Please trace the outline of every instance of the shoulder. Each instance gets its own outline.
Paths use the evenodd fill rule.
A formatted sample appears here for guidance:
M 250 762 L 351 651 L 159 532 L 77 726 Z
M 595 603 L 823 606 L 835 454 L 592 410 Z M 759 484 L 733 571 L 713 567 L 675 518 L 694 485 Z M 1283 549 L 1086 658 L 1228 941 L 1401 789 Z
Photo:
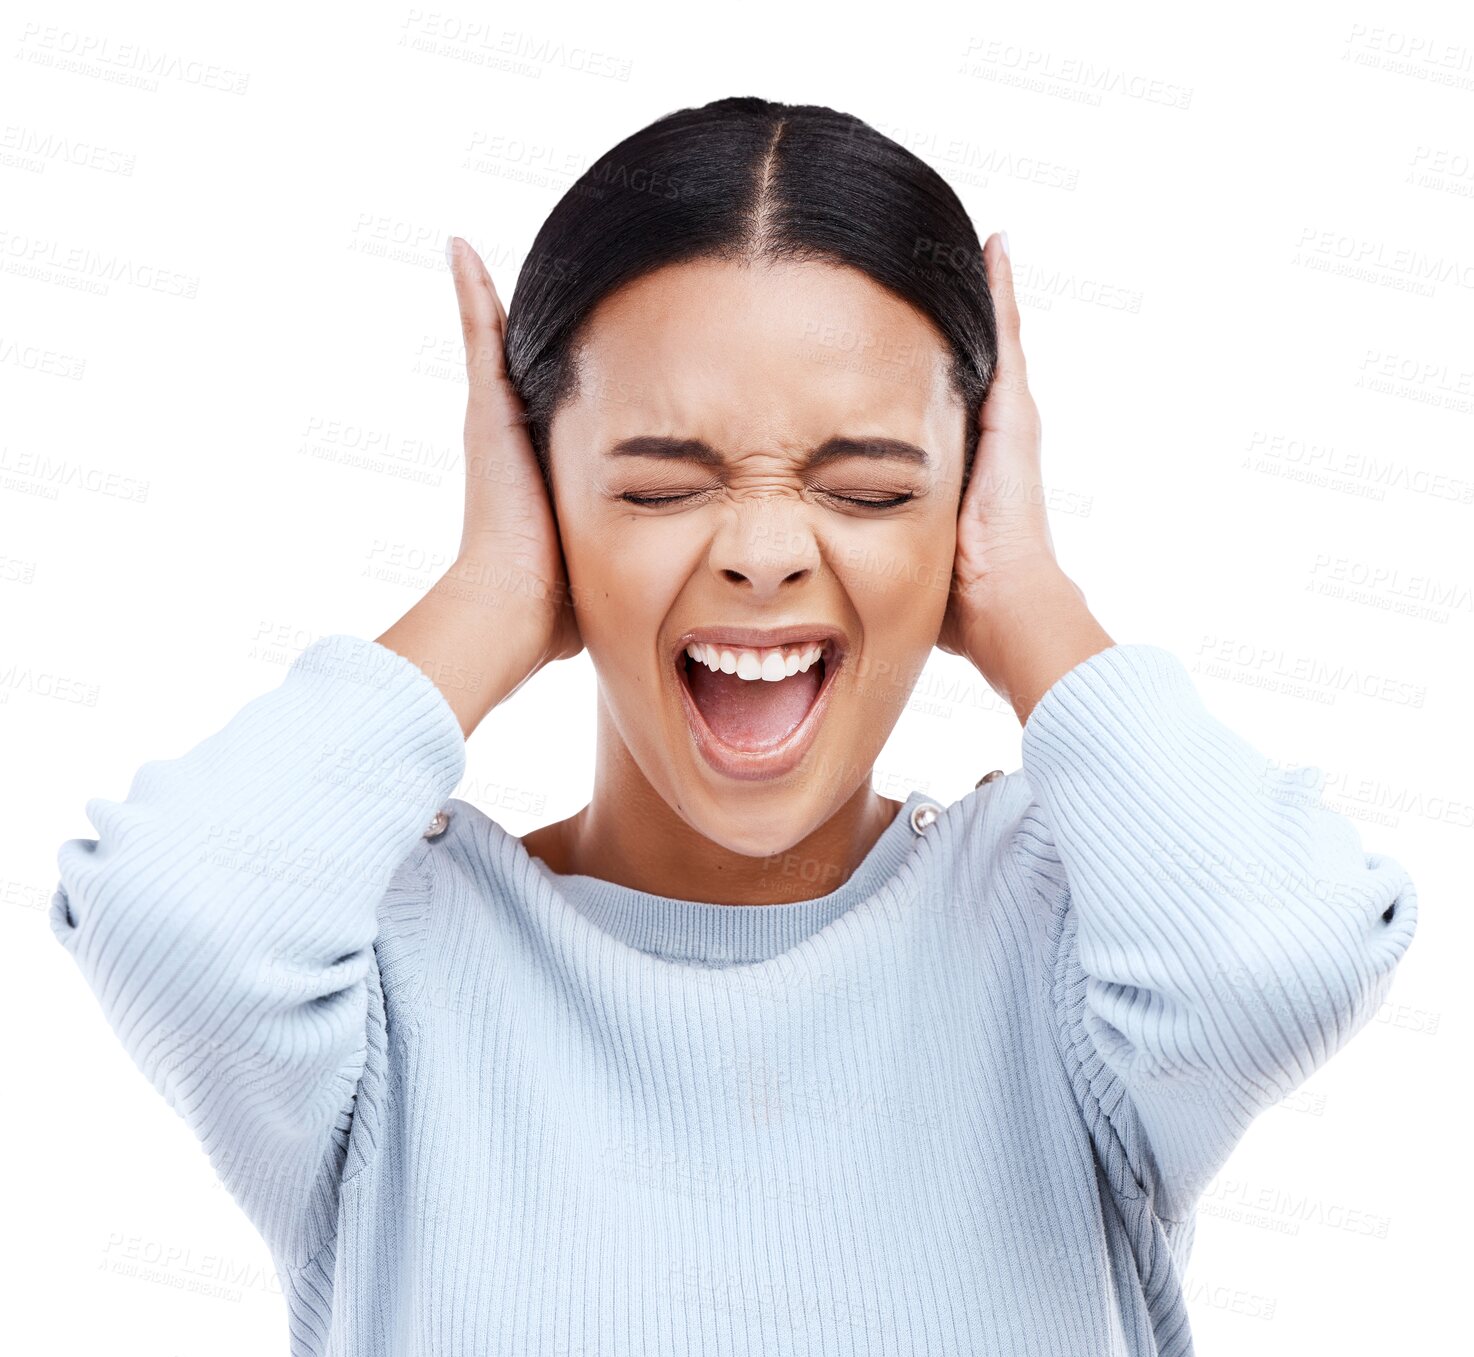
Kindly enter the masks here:
M 430 836 L 420 839 L 395 869 L 376 909 L 376 932 L 374 950 L 384 997 L 390 1004 L 417 991 L 422 982 L 424 944 L 437 898 L 446 892 L 446 882 Z
M 397 871 L 380 911 L 383 928 L 421 947 L 454 948 L 470 944 L 476 930 L 512 919 L 520 913 L 517 902 L 539 894 L 544 881 L 539 867 L 519 838 L 491 815 L 472 802 L 451 797 Z
M 1000 930 L 1033 957 L 1034 968 L 1040 972 L 1049 968 L 1059 941 L 1060 915 L 1065 906 L 1063 870 L 1039 802 L 1022 769 L 999 773 L 943 808 L 922 836 L 931 843 L 920 852 L 923 874 L 936 880 L 933 889 L 946 891 L 960 916 L 992 931 Z
M 428 839 L 421 866 L 433 886 L 447 891 L 453 883 L 473 883 L 481 892 L 498 898 L 527 887 L 527 874 L 535 868 L 527 846 L 495 817 L 474 803 L 453 797 L 443 806 L 443 827 Z
M 1022 886 L 1030 895 L 1050 899 L 1064 889 L 1065 881 L 1059 854 L 1040 801 L 1022 768 L 994 775 L 945 808 L 938 819 L 947 850 L 953 855 L 964 885 L 971 886 L 979 898 L 1001 892 L 1017 894 Z

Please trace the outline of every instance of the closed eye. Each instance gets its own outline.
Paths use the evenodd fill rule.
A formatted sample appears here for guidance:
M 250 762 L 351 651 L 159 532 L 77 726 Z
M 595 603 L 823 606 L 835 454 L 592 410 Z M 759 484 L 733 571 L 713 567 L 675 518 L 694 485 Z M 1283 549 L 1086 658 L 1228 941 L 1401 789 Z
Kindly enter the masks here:
M 837 499 L 847 503 L 869 508 L 887 508 L 896 507 L 915 498 L 915 494 L 910 492 L 897 496 L 885 499 L 864 498 L 840 495 L 832 492 L 824 492 L 829 494 L 830 498 Z
M 821 492 L 829 498 L 860 507 L 874 509 L 895 508 L 912 500 L 917 496 L 912 492 L 888 498 L 878 499 L 842 495 L 832 492 Z M 708 493 L 704 491 L 669 495 L 651 496 L 626 493 L 619 496 L 622 500 L 643 507 L 659 507 L 692 499 Z
M 631 493 L 622 494 L 620 498 L 624 501 L 644 507 L 649 506 L 657 507 L 690 499 L 707 492 L 688 492 L 683 494 L 676 494 L 660 496 L 644 496 Z

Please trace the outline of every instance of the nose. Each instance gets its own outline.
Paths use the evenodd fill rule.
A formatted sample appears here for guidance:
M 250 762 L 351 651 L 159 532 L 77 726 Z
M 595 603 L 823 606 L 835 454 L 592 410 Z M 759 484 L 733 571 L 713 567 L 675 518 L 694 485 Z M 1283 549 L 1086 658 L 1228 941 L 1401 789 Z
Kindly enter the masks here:
M 748 502 L 726 517 L 712 544 L 710 560 L 713 571 L 724 581 L 749 592 L 755 600 L 776 598 L 784 587 L 803 582 L 814 572 L 819 556 L 818 545 L 801 512 L 774 497 Z

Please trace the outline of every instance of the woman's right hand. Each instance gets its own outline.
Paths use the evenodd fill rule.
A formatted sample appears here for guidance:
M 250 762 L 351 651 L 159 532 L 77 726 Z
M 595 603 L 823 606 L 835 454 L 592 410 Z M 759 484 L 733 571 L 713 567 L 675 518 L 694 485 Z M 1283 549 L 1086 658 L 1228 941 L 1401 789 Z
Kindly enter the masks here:
M 504 342 L 507 316 L 483 261 L 468 242 L 452 236 L 449 247 L 466 354 L 468 398 L 464 429 L 466 476 L 464 524 L 458 562 L 485 568 L 490 586 L 499 590 L 505 620 L 517 619 L 516 630 L 536 645 L 542 663 L 575 656 L 583 649 L 572 607 L 557 524 L 524 420 L 523 406 L 507 373 Z
M 453 236 L 448 246 L 465 347 L 468 393 L 464 430 L 466 476 L 463 532 L 457 560 L 420 602 L 378 640 L 412 660 L 435 680 L 456 712 L 466 737 L 486 714 L 550 662 L 575 656 L 584 648 L 576 621 L 556 520 L 523 417 L 523 407 L 506 370 L 504 342 L 506 315 L 486 266 L 467 241 Z

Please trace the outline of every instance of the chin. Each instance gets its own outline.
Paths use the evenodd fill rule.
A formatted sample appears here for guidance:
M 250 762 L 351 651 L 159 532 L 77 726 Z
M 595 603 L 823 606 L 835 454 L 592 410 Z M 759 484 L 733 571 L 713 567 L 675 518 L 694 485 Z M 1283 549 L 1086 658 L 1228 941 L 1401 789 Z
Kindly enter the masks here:
M 684 820 L 707 839 L 733 853 L 752 858 L 770 858 L 787 853 L 828 820 L 849 795 L 848 791 L 836 802 L 812 786 L 790 784 L 747 785 L 739 789 L 713 787 L 708 784 L 680 791 Z

